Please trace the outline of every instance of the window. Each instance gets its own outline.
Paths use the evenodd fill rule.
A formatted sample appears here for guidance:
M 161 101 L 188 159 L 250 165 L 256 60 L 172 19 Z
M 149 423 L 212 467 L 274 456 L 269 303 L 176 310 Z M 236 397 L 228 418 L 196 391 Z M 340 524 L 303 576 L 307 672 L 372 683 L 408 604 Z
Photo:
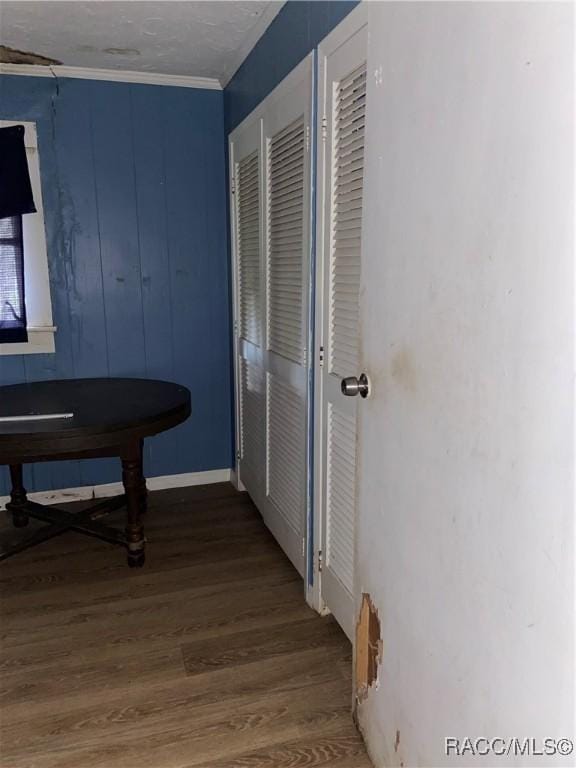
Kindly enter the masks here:
M 24 341 L 26 337 L 26 317 L 24 295 L 23 246 L 22 218 L 21 214 L 0 219 L 0 338 L 4 341 L 12 343 Z
M 54 352 L 54 333 L 56 329 L 53 325 L 47 257 L 36 128 L 34 122 L 12 121 L 0 121 L 0 127 L 7 127 L 13 125 L 25 125 L 25 141 L 28 164 L 34 199 L 37 212 L 19 217 L 11 217 L 0 220 L 0 283 L 4 294 L 5 288 L 4 276 L 12 271 L 15 282 L 21 274 L 19 270 L 19 252 L 24 252 L 24 292 L 26 303 L 28 342 L 0 344 L 0 355 L 10 355 Z M 13 282 L 13 293 L 9 298 L 14 317 L 20 317 L 23 309 L 19 304 L 17 283 Z

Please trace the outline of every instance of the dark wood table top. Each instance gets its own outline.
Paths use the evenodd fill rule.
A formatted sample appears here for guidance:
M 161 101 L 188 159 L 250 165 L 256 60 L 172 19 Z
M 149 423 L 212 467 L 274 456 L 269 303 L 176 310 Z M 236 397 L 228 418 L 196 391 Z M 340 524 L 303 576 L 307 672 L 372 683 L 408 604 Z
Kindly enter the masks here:
M 31 457 L 46 458 L 85 450 L 97 452 L 162 432 L 184 421 L 191 414 L 190 393 L 188 389 L 177 384 L 156 380 L 121 378 L 101 378 L 46 381 L 0 387 L 0 464 L 19 459 L 31 461 Z M 16 416 L 43 416 L 72 413 L 72 417 L 10 421 L 3 419 Z

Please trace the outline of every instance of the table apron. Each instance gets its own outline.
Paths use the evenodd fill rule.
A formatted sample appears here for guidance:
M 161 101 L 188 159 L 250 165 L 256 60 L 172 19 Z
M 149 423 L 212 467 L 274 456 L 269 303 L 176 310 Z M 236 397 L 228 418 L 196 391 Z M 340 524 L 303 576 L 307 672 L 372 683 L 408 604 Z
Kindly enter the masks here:
M 116 430 L 97 432 L 93 434 L 74 434 L 68 435 L 64 432 L 57 432 L 34 435 L 35 436 L 13 434 L 0 436 L 0 464 L 15 463 L 32 463 L 38 461 L 51 461 L 66 458 L 81 458 L 80 453 L 87 458 L 94 457 L 119 456 L 116 447 L 135 443 L 178 425 L 189 413 L 189 407 L 186 411 L 175 412 L 144 424 Z
M 0 465 L 9 465 L 56 461 L 71 460 L 77 460 L 103 458 L 120 458 L 125 457 L 130 458 L 136 452 L 141 449 L 142 440 L 132 440 L 121 444 L 117 444 L 101 448 L 93 449 L 89 448 L 81 450 L 69 451 L 64 451 L 60 453 L 36 455 L 11 452 L 9 453 L 0 452 Z

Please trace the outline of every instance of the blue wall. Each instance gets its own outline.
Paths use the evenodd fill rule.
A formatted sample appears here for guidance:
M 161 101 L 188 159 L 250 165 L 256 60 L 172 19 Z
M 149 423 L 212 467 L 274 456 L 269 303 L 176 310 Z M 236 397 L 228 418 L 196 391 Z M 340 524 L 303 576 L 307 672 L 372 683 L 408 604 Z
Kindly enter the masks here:
M 146 443 L 146 471 L 149 476 L 223 468 L 231 465 L 230 319 L 229 315 L 224 115 L 223 92 L 83 80 L 1 76 L 0 81 L 0 119 L 37 121 L 54 321 L 58 327 L 55 355 L 0 356 L 0 384 L 56 378 L 124 375 L 166 379 L 183 384 L 192 390 L 193 415 L 187 423 Z M 36 465 L 28 469 L 27 486 L 35 489 L 60 488 L 119 480 L 119 469 L 113 460 Z M 0 468 L 0 495 L 7 492 L 6 472 Z
M 225 89 L 225 118 L 227 134 L 241 122 L 308 53 L 313 50 L 332 29 L 358 4 L 358 0 L 291 0 L 283 7 Z

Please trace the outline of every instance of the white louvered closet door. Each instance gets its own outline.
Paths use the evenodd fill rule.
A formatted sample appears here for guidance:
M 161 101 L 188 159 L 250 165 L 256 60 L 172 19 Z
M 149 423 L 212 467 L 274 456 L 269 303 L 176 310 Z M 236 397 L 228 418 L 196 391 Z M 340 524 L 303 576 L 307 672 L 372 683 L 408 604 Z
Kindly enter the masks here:
M 308 484 L 307 422 L 309 361 L 307 353 L 309 331 L 310 249 L 310 114 L 312 95 L 312 55 L 300 63 L 246 120 L 230 136 L 233 244 L 237 450 L 237 466 L 240 482 L 246 487 L 267 525 L 301 575 L 305 575 Z
M 364 160 L 364 131 L 366 100 L 366 35 L 363 27 L 333 52 L 321 58 L 320 108 L 324 107 L 320 168 L 322 172 L 321 185 L 323 224 L 319 245 L 322 268 L 322 290 L 321 337 L 324 348 L 324 359 L 321 369 L 321 442 L 322 558 L 321 589 L 322 599 L 351 639 L 354 625 L 354 564 L 356 501 L 356 442 L 358 397 L 345 397 L 341 392 L 342 378 L 360 375 L 359 300 Z
M 266 309 L 266 343 L 267 359 L 266 382 L 267 417 L 266 505 L 262 511 L 265 521 L 299 572 L 304 576 L 307 496 L 307 369 L 310 220 L 310 144 L 309 124 L 311 95 L 311 59 L 307 58 L 272 96 L 263 117 L 266 205 L 265 213 Z
M 230 154 L 234 251 L 235 354 L 236 358 L 237 440 L 238 470 L 241 481 L 257 503 L 265 498 L 265 474 L 263 470 L 265 461 L 266 407 L 266 382 L 264 353 L 265 311 L 264 265 L 262 243 L 262 211 L 263 207 L 262 178 L 261 121 L 257 118 L 238 132 L 230 146 Z

